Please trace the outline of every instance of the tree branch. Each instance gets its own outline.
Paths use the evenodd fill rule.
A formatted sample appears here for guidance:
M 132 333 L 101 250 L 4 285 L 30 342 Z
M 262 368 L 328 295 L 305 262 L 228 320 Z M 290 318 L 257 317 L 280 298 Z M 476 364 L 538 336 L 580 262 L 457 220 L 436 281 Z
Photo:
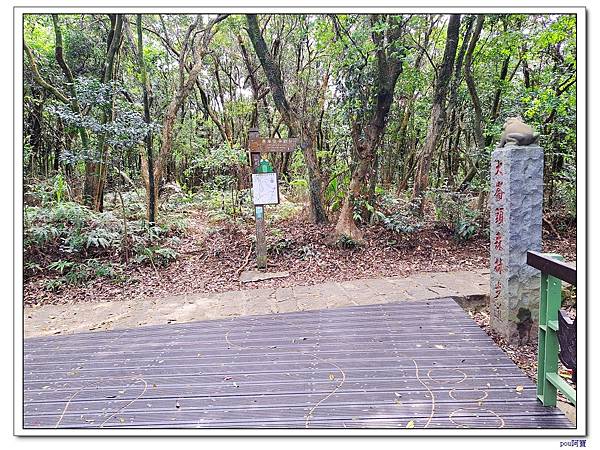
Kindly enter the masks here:
M 40 74 L 36 62 L 30 49 L 24 41 L 24 49 L 30 62 L 31 66 L 32 73 L 35 81 L 44 89 L 51 93 L 56 97 L 62 102 L 67 104 L 71 103 L 69 99 L 55 87 L 43 79 Z
M 279 66 L 275 62 L 267 47 L 259 28 L 256 15 L 249 13 L 246 17 L 248 26 L 247 31 L 254 48 L 261 63 L 264 68 L 271 90 L 276 107 L 284 119 L 290 129 L 296 130 L 295 117 L 287 100 Z

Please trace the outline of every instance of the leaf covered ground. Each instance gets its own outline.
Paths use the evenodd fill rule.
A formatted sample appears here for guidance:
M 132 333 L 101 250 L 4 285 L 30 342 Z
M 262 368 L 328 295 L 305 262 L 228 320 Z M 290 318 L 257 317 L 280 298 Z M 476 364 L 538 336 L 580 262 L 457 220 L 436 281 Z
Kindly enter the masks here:
M 253 222 L 210 221 L 202 210 L 193 210 L 190 214 L 187 230 L 179 236 L 176 260 L 166 265 L 121 263 L 122 272 L 117 279 L 99 277 L 82 284 L 65 286 L 58 289 L 48 289 L 49 282 L 57 277 L 56 272 L 44 271 L 26 279 L 24 286 L 24 304 L 51 304 L 84 301 L 98 301 L 164 297 L 181 294 L 314 284 L 330 281 L 344 281 L 352 279 L 410 275 L 418 272 L 470 270 L 488 267 L 489 243 L 487 235 L 481 231 L 469 240 L 456 239 L 450 230 L 433 221 L 425 222 L 420 229 L 405 234 L 391 231 L 380 224 L 365 227 L 365 245 L 349 249 L 331 240 L 334 224 L 314 225 L 300 213 L 267 225 L 269 271 L 289 271 L 289 277 L 244 284 L 239 282 L 239 273 L 255 268 L 254 237 L 255 231 Z M 560 252 L 567 260 L 575 260 L 575 233 L 571 229 L 558 238 L 551 231 L 544 230 L 544 251 Z

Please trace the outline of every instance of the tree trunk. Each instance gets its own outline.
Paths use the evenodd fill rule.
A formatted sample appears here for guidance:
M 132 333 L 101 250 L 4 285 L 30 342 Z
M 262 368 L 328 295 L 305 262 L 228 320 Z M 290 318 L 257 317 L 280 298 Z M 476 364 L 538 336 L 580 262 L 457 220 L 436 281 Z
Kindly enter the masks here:
M 379 153 L 375 150 L 372 166 L 370 173 L 369 184 L 368 191 L 367 200 L 370 205 L 374 207 L 376 194 L 375 193 L 381 165 L 381 157 Z M 372 224 L 374 219 L 374 210 L 369 210 L 369 223 Z
M 286 96 L 285 87 L 282 80 L 280 67 L 274 59 L 265 42 L 259 27 L 256 15 L 247 14 L 248 34 L 268 81 L 275 105 L 283 120 L 290 130 L 294 137 L 300 137 L 302 142 L 302 148 L 307 169 L 308 177 L 311 218 L 315 223 L 327 223 L 328 219 L 323 204 L 322 182 L 315 147 L 316 135 L 315 131 L 317 128 L 316 124 L 306 123 L 291 106 Z
M 30 121 L 31 132 L 30 139 L 30 144 L 35 154 L 40 155 L 43 149 L 42 126 L 43 115 L 44 105 L 43 97 L 41 101 L 33 102 L 33 110 L 29 117 Z M 32 167 L 32 172 L 35 173 L 35 169 L 36 168 Z
M 419 214 L 423 212 L 424 202 L 423 194 L 429 185 L 429 172 L 433 155 L 438 143 L 439 138 L 445 122 L 445 102 L 449 84 L 451 79 L 455 56 L 457 51 L 460 20 L 460 15 L 454 14 L 450 18 L 448 26 L 446 44 L 441 68 L 440 68 L 435 85 L 434 99 L 429 124 L 428 132 L 418 165 L 413 191 L 413 201 L 417 202 L 418 210 Z
M 500 113 L 501 98 L 502 90 L 502 84 L 506 79 L 508 74 L 508 70 L 510 61 L 510 56 L 507 56 L 503 62 L 499 79 L 499 85 L 495 93 L 493 102 L 491 110 L 491 115 L 490 117 L 491 121 L 495 121 L 498 117 Z
M 240 34 L 236 34 L 237 39 L 242 55 L 247 72 L 248 71 L 250 83 L 252 89 L 254 101 L 254 106 L 251 120 L 250 127 L 258 127 L 258 115 L 259 117 L 258 108 L 260 91 L 260 87 L 258 81 L 256 77 L 256 70 L 253 66 L 251 62 L 250 57 L 247 50 L 242 38 Z
M 144 167 L 142 174 L 142 178 L 146 189 L 146 201 L 147 217 L 148 223 L 152 225 L 156 222 L 157 208 L 157 192 L 155 184 L 155 179 L 151 175 L 154 171 L 154 162 L 152 132 L 150 128 L 144 140 L 146 153 L 142 153 L 142 159 Z M 143 48 L 142 19 L 142 15 L 138 14 L 136 20 L 138 44 L 138 62 L 140 70 L 143 92 L 144 116 L 144 120 L 146 124 L 151 124 L 150 107 L 150 87 L 147 76 Z
M 528 60 L 526 56 L 528 49 L 524 43 L 521 48 L 522 58 L 522 62 L 523 78 L 525 89 L 529 89 L 533 88 L 533 83 L 531 71 L 528 64 Z
M 316 140 L 315 131 L 312 127 L 305 130 L 303 139 L 305 147 L 303 149 L 304 158 L 307 168 L 309 191 L 309 195 L 311 218 L 314 223 L 319 224 L 323 224 L 328 222 L 328 218 L 323 203 L 323 197 L 321 175 L 319 169 L 316 153 Z
M 464 69 L 465 79 L 473 105 L 474 120 L 473 127 L 478 152 L 482 151 L 485 147 L 485 143 L 482 128 L 483 116 L 481 104 L 476 88 L 472 68 L 472 62 L 473 54 L 483 26 L 485 15 L 478 15 L 474 31 L 470 41 L 468 49 L 465 58 L 465 62 Z
M 472 71 L 472 56 L 483 26 L 484 19 L 484 15 L 478 15 L 477 19 L 476 28 L 470 43 L 465 64 L 465 77 L 474 108 L 474 134 L 477 147 L 477 154 L 480 155 L 487 146 L 491 144 L 492 140 L 491 135 L 486 139 L 481 128 L 483 121 L 483 115 L 480 100 L 478 96 Z M 501 84 L 506 78 L 508 74 L 508 68 L 510 60 L 510 56 L 504 59 L 499 78 L 500 85 L 495 93 L 490 118 L 492 122 L 498 117 L 499 113 L 501 94 Z M 480 157 L 476 156 L 475 162 L 459 186 L 459 191 L 464 191 L 477 174 L 479 169 L 480 161 Z M 507 31 L 505 23 L 503 31 Z
M 399 181 L 396 189 L 398 194 L 406 189 L 408 181 L 408 176 L 401 176 L 406 175 L 408 166 L 406 157 L 409 153 L 406 148 L 407 142 L 407 138 L 406 134 L 410 120 L 413 115 L 413 106 L 417 97 L 416 88 L 413 87 L 408 95 L 408 99 L 403 109 L 402 119 L 399 131 L 398 150 L 394 157 L 393 164 L 395 170 L 401 156 L 404 162 L 403 167 L 403 174 L 396 174 Z M 438 19 L 432 18 L 426 31 L 419 52 L 416 57 L 414 67 L 416 71 L 420 71 L 425 54 L 429 45 L 430 39 Z M 394 175 L 393 173 L 390 178 Z
M 174 127 L 177 117 L 178 112 L 189 95 L 197 81 L 199 75 L 204 66 L 203 59 L 208 51 L 208 47 L 215 33 L 214 28 L 215 25 L 226 18 L 229 14 L 223 14 L 210 21 L 202 32 L 201 37 L 196 40 L 196 46 L 193 53 L 193 58 L 194 64 L 188 72 L 187 79 L 184 75 L 186 69 L 185 60 L 187 48 L 190 44 L 192 36 L 192 32 L 195 26 L 190 26 L 183 44 L 183 48 L 180 54 L 179 63 L 180 83 L 174 96 L 171 100 L 167 108 L 163 121 L 161 133 L 161 146 L 157 158 L 153 161 L 155 164 L 153 172 L 148 172 L 153 174 L 152 178 L 153 190 L 150 181 L 146 184 L 149 197 L 153 195 L 155 199 L 154 214 L 155 221 L 157 217 L 157 208 L 159 188 L 166 165 L 172 149 Z M 142 170 L 147 172 L 148 168 L 147 161 L 145 166 L 142 158 Z
M 458 157 L 458 149 L 460 133 L 460 129 L 458 107 L 457 101 L 458 97 L 458 89 L 462 80 L 463 67 L 464 57 L 469 45 L 475 17 L 471 15 L 462 21 L 465 29 L 463 36 L 461 45 L 456 58 L 453 80 L 450 85 L 447 109 L 450 113 L 451 118 L 448 124 L 449 128 L 448 134 L 449 138 L 449 143 L 448 152 L 445 159 L 446 178 L 450 186 L 454 187 L 456 183 L 456 171 L 453 170 L 454 162 Z M 456 136 L 454 142 L 452 136 Z
M 94 174 L 91 178 L 93 181 L 93 207 L 95 211 L 103 211 L 103 205 L 104 189 L 106 181 L 107 173 L 108 146 L 105 134 L 98 135 L 97 151 L 98 161 L 93 163 Z M 111 29 L 109 32 L 107 40 L 107 52 L 101 81 L 103 84 L 114 80 L 115 68 L 115 63 L 122 41 L 123 18 L 121 14 L 109 15 L 111 22 Z M 110 106 L 107 111 L 103 111 L 102 119 L 102 123 L 105 124 L 114 120 L 114 96 L 111 92 Z
M 64 102 L 70 105 L 74 113 L 81 114 L 81 109 L 77 99 L 75 88 L 75 82 L 71 70 L 64 57 L 63 48 L 62 33 L 57 13 L 52 15 L 55 34 L 55 57 L 67 81 L 67 87 L 69 92 L 70 98 Z M 87 158 L 85 164 L 85 169 L 83 193 L 83 202 L 89 207 L 94 208 L 94 194 L 97 183 L 95 175 L 95 164 Z M 90 150 L 90 144 L 87 131 L 82 127 L 78 127 L 82 146 L 84 153 L 89 155 Z
M 388 29 L 386 37 L 381 31 L 372 31 L 372 38 L 377 48 L 377 64 L 378 72 L 377 76 L 378 90 L 372 116 L 367 126 L 363 128 L 360 122 L 356 121 L 352 125 L 352 142 L 359 161 L 352 173 L 350 185 L 342 206 L 335 230 L 335 234 L 338 239 L 344 236 L 360 244 L 364 241 L 362 232 L 358 228 L 354 220 L 353 209 L 355 201 L 359 195 L 365 180 L 368 170 L 372 166 L 376 151 L 384 132 L 388 115 L 393 99 L 395 86 L 402 69 L 403 60 L 397 56 L 396 50 L 402 30 L 401 26 L 397 23 Z M 378 15 L 372 15 L 371 20 L 373 27 L 379 20 Z M 383 41 L 387 42 L 388 48 L 383 45 Z
M 345 236 L 353 241 L 360 243 L 364 241 L 363 233 L 357 228 L 354 218 L 354 208 L 355 200 L 359 198 L 361 189 L 371 163 L 370 159 L 366 158 L 361 158 L 353 172 L 352 172 L 350 184 L 339 215 L 335 230 L 337 237 Z

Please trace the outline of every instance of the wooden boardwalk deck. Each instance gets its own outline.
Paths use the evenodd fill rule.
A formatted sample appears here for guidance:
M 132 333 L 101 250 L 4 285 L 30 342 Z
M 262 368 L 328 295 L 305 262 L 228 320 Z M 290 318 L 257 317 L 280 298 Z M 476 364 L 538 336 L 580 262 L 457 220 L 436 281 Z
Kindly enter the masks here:
M 282 428 L 414 427 L 419 428 L 566 428 L 572 425 L 557 408 L 543 408 L 535 398 L 535 386 L 451 298 L 424 302 L 408 302 L 282 314 L 30 339 L 24 341 L 24 428 L 92 428 L 97 427 L 144 428 Z

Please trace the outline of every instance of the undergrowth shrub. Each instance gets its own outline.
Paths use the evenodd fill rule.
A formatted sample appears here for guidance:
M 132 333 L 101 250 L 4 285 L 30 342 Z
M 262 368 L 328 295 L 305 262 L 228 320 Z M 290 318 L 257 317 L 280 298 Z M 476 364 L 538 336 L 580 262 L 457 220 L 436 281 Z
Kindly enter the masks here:
M 422 218 L 415 214 L 416 209 L 414 204 L 411 201 L 390 195 L 382 194 L 380 201 L 381 204 L 379 212 L 380 216 L 380 221 L 385 229 L 401 234 L 414 233 L 423 227 L 424 223 Z
M 122 280 L 123 269 L 121 265 L 110 261 L 103 261 L 93 258 L 82 262 L 68 261 L 61 259 L 48 264 L 47 268 L 55 275 L 60 275 L 57 277 L 47 279 L 44 284 L 46 289 L 53 291 L 57 291 L 69 285 L 80 285 L 93 279 L 104 278 L 115 280 Z
M 101 256 L 109 256 L 118 250 L 121 238 L 122 228 L 122 222 L 114 216 L 113 212 L 95 213 L 81 205 L 71 202 L 63 202 L 59 203 L 51 203 L 44 206 L 24 206 L 24 246 L 25 254 L 50 255 L 77 255 L 85 258 L 92 255 Z
M 24 276 L 28 277 L 43 274 L 53 277 L 46 282 L 46 289 L 57 290 L 68 285 L 81 284 L 100 277 L 118 280 L 122 277 L 122 264 L 128 262 L 136 264 L 165 265 L 177 258 L 178 237 L 186 228 L 187 222 L 182 213 L 175 209 L 171 214 L 162 216 L 163 222 L 159 225 L 150 225 L 143 219 L 128 220 L 124 223 L 121 210 L 95 212 L 80 204 L 68 201 L 57 201 L 50 196 L 39 206 L 24 206 L 24 217 L 23 245 L 24 249 Z M 127 216 L 132 211 L 126 210 Z M 138 214 L 134 210 L 133 217 Z
M 295 243 L 293 239 L 283 237 L 279 237 L 273 242 L 269 242 L 267 252 L 272 255 L 280 255 L 290 253 L 294 247 Z
M 554 205 L 553 209 L 560 209 L 564 210 L 569 217 L 576 220 L 577 201 L 576 180 L 576 170 L 574 164 L 570 163 L 566 163 L 563 177 L 557 179 L 556 184 L 556 194 L 555 198 L 558 204 L 558 208 Z
M 475 210 L 470 207 L 471 197 L 467 194 L 440 189 L 431 189 L 428 194 L 434 206 L 435 220 L 442 225 L 454 233 L 455 238 L 462 240 L 468 240 L 475 236 L 480 229 L 481 212 Z
M 415 218 L 411 212 L 404 210 L 399 210 L 391 214 L 384 216 L 383 221 L 383 226 L 387 229 L 396 233 L 412 233 L 418 230 L 422 227 L 422 223 Z

